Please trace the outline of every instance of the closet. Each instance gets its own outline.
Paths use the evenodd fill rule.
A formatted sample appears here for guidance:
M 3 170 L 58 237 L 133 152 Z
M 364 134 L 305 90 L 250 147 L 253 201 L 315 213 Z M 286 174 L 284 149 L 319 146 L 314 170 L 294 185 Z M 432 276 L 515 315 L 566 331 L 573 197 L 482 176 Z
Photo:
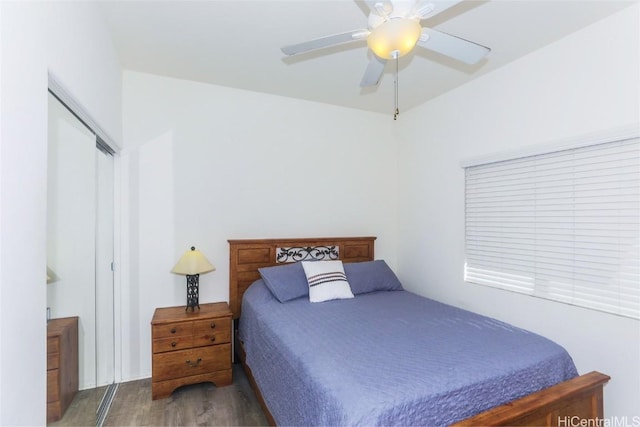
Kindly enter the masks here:
M 54 324 L 58 319 L 77 318 L 77 390 L 70 405 L 62 416 L 62 424 L 101 425 L 110 401 L 115 391 L 115 348 L 114 275 L 113 271 L 114 249 L 114 151 L 94 129 L 61 90 L 52 89 L 50 84 L 49 96 L 47 216 L 47 324 Z M 54 378 L 48 369 L 48 382 L 65 382 L 67 378 Z M 52 352 L 54 363 L 49 363 L 49 369 L 59 363 Z

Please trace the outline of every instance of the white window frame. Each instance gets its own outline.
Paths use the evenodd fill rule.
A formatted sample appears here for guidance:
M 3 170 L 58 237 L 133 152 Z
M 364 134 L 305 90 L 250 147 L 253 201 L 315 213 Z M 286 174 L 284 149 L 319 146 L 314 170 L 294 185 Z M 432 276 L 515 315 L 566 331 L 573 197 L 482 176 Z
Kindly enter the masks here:
M 465 281 L 494 287 L 633 318 L 640 319 L 640 126 L 635 125 L 628 128 L 590 136 L 520 153 L 509 153 L 464 162 L 465 174 L 465 242 L 466 246 Z

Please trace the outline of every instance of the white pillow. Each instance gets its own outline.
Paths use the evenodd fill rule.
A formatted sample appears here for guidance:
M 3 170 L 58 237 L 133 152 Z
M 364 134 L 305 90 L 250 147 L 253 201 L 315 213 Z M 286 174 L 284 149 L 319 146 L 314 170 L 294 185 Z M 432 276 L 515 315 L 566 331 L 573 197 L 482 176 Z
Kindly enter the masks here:
M 355 298 L 347 280 L 342 261 L 303 261 L 302 264 L 307 280 L 309 287 L 309 298 L 310 302 L 321 302 L 336 299 L 342 299 Z

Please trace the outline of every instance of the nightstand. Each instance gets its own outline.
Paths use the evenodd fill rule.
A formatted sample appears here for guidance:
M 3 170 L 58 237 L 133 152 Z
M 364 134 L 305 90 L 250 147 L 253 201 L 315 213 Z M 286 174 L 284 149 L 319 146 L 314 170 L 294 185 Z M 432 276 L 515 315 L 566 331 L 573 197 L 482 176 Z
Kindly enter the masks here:
M 60 420 L 73 399 L 79 387 L 78 342 L 78 317 L 51 319 L 47 325 L 47 422 L 54 422 Z
M 213 382 L 217 387 L 232 384 L 231 326 L 232 322 L 232 314 L 226 302 L 200 304 L 200 309 L 193 312 L 185 310 L 185 306 L 157 308 L 151 321 L 152 333 L 152 400 L 168 397 L 177 387 L 203 382 Z

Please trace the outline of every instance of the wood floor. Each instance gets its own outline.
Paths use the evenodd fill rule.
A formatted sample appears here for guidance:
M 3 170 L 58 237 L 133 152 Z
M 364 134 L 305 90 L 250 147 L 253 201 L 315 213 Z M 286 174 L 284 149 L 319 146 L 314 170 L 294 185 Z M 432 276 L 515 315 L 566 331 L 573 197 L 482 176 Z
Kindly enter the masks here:
M 241 366 L 236 363 L 233 367 L 233 385 L 219 388 L 210 383 L 205 383 L 181 387 L 174 392 L 169 398 L 151 401 L 151 380 L 147 379 L 119 384 L 115 397 L 104 423 L 105 426 L 264 426 L 268 424 Z M 67 419 L 77 419 L 72 415 L 75 399 L 62 420 L 56 426 L 85 425 L 95 425 L 95 410 L 92 424 L 67 422 Z
M 96 411 L 107 387 L 101 387 L 96 389 L 84 390 L 77 392 L 73 400 L 67 409 L 62 419 L 57 422 L 49 423 L 48 426 L 56 427 L 79 426 L 95 426 L 96 422 Z

